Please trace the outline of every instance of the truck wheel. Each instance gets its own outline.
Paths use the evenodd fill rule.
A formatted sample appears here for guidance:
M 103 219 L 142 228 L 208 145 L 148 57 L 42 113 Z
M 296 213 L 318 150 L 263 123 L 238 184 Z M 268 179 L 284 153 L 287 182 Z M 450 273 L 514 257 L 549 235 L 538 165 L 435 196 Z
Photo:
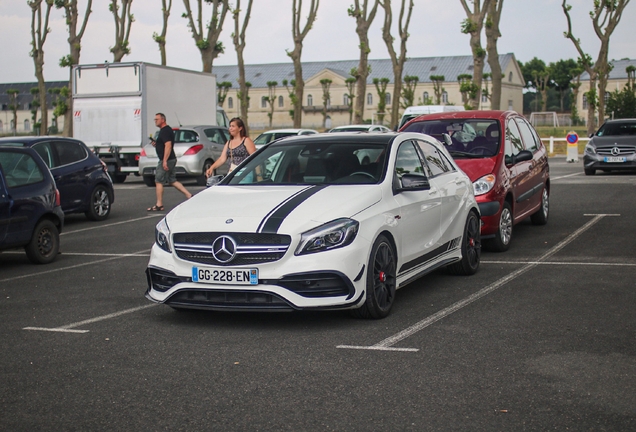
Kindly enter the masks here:
M 127 177 L 127 174 L 114 174 L 112 177 L 113 182 L 117 184 L 119 184 L 124 183 Z
M 45 219 L 39 222 L 36 227 L 29 243 L 25 247 L 25 251 L 30 261 L 36 264 L 46 264 L 52 262 L 57 256 L 59 249 L 59 231 L 53 222 Z
M 155 187 L 156 185 L 154 176 L 143 176 L 143 180 L 147 187 Z
M 88 219 L 95 221 L 105 220 L 109 215 L 111 208 L 111 198 L 104 186 L 98 185 L 92 190 L 90 198 L 89 207 L 85 214 Z

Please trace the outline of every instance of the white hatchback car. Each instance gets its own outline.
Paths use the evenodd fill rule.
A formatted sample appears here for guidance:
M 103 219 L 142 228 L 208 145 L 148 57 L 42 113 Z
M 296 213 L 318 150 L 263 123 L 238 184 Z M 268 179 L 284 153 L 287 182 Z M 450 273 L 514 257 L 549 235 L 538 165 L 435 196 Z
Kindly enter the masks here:
M 432 137 L 416 133 L 359 134 L 341 133 L 286 138 L 268 145 L 250 157 L 220 183 L 201 192 L 172 210 L 156 227 L 154 243 L 146 273 L 149 285 L 145 296 L 153 302 L 164 303 L 176 309 L 251 310 L 350 309 L 357 317 L 382 318 L 390 313 L 397 289 L 433 270 L 445 266 L 453 273 L 470 275 L 478 270 L 481 250 L 479 213 L 470 179 L 459 169 L 442 144 Z M 381 151 L 376 161 L 362 166 L 356 154 L 362 151 Z

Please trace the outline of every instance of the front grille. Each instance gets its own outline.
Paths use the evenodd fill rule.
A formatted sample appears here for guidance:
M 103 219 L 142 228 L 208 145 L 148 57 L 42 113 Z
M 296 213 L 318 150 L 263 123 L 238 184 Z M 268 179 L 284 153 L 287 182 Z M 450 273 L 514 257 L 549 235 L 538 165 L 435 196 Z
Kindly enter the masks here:
M 219 266 L 236 266 L 255 265 L 279 260 L 286 254 L 291 242 L 291 237 L 287 235 L 248 233 L 227 233 L 212 232 L 208 233 L 182 233 L 174 234 L 173 239 L 175 251 L 178 257 L 184 260 L 203 264 Z M 236 256 L 228 262 L 222 262 L 216 259 L 212 252 L 213 244 L 221 234 L 230 237 L 236 242 Z
M 626 156 L 634 154 L 636 151 L 636 146 L 632 145 L 611 145 L 613 146 L 597 147 L 596 150 L 596 154 L 603 156 Z M 611 153 L 614 148 L 618 148 L 619 152 L 615 154 Z
M 217 290 L 183 290 L 176 293 L 166 301 L 166 304 L 177 307 L 181 306 L 193 308 L 207 309 L 238 310 L 272 310 L 287 311 L 295 309 L 292 306 L 281 298 L 273 294 L 253 291 Z

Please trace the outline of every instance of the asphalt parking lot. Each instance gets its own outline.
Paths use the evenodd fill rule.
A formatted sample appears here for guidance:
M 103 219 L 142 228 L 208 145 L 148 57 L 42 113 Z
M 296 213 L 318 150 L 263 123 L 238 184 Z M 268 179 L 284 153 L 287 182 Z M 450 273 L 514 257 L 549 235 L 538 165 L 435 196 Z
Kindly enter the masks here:
M 636 173 L 583 175 L 582 163 L 567 164 L 563 158 L 550 159 L 552 183 L 549 223 L 541 228 L 525 221 L 514 227 L 512 248 L 506 253 L 483 253 L 480 271 L 473 277 L 456 277 L 437 271 L 399 291 L 391 316 L 379 321 L 356 320 L 346 312 L 256 313 L 178 312 L 145 300 L 145 273 L 155 226 L 163 214 L 145 212 L 154 202 L 154 191 L 136 177 L 116 187 L 116 199 L 109 220 L 89 223 L 82 215 L 68 217 L 61 239 L 61 254 L 52 265 L 32 266 L 22 251 L 0 253 L 0 430 L 313 430 L 370 431 L 393 430 L 636 430 L 636 228 Z M 166 190 L 166 211 L 178 205 L 183 196 L 173 189 Z M 202 190 L 190 184 L 190 191 Z

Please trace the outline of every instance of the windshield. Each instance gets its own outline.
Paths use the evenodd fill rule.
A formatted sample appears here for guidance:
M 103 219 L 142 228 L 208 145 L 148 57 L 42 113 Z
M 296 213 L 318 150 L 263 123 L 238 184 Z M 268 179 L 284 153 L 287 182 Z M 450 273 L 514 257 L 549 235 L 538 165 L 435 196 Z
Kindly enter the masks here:
M 312 184 L 377 184 L 384 178 L 385 168 L 385 158 L 387 145 L 381 144 L 347 143 L 330 143 L 318 142 L 304 143 L 293 140 L 297 142 L 286 144 L 285 142 L 275 143 L 257 153 L 247 161 L 245 165 L 230 174 L 221 184 L 240 185 L 262 184 L 267 185 Z
M 275 140 L 286 137 L 298 135 L 294 132 L 278 132 L 276 133 L 264 133 L 258 136 L 254 141 L 255 145 L 263 145 Z
M 445 143 L 443 134 L 450 136 L 452 144 L 445 146 L 454 158 L 469 157 L 473 158 L 478 157 L 491 157 L 497 154 L 499 149 L 501 136 L 499 123 L 495 120 L 481 119 L 447 119 L 443 120 L 435 120 L 423 121 L 410 124 L 404 131 L 407 132 L 417 132 L 427 134 L 432 136 Z
M 598 131 L 596 135 L 600 137 L 603 136 L 632 136 L 636 135 L 636 122 L 615 122 L 611 123 L 607 123 L 601 126 Z

